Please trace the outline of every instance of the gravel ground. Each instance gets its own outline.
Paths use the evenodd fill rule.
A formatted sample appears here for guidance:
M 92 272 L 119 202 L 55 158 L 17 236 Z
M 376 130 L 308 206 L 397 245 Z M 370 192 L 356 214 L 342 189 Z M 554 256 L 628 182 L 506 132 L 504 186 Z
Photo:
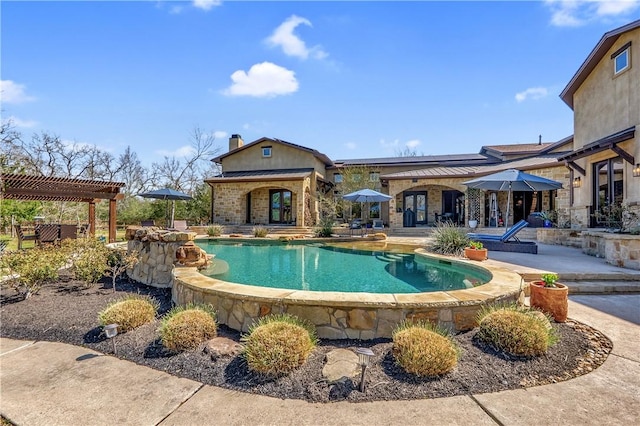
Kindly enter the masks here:
M 152 323 L 117 337 L 117 357 L 124 359 L 178 376 L 221 387 L 276 397 L 301 399 L 313 402 L 328 402 L 340 400 L 361 401 L 431 398 L 482 393 L 534 386 L 566 380 L 590 372 L 604 362 L 613 347 L 611 341 L 596 330 L 575 321 L 553 325 L 558 331 L 560 342 L 550 349 L 547 355 L 531 359 L 516 358 L 494 351 L 477 340 L 475 331 L 458 334 L 454 338 L 461 350 L 461 357 L 455 370 L 441 378 L 419 379 L 405 373 L 392 360 L 390 339 L 380 339 L 368 342 L 323 340 L 304 365 L 293 373 L 277 379 L 267 379 L 250 372 L 240 356 L 219 358 L 214 361 L 201 349 L 180 353 L 172 353 L 165 350 L 158 340 L 159 319 Z M 87 347 L 105 353 L 112 353 L 111 342 L 106 340 L 98 324 L 97 315 L 110 301 L 122 297 L 127 293 L 148 294 L 160 303 L 160 317 L 171 308 L 170 290 L 158 289 L 134 283 L 119 282 L 117 293 L 113 293 L 109 282 L 105 281 L 90 288 L 70 279 L 63 279 L 42 288 L 39 293 L 23 301 L 9 288 L 0 289 L 0 337 L 63 342 Z M 329 386 L 323 379 L 321 373 L 326 353 L 337 348 L 355 349 L 360 346 L 370 347 L 376 355 L 367 371 L 367 392 L 358 392 L 359 378 Z M 238 341 L 240 334 L 221 325 L 218 334 Z

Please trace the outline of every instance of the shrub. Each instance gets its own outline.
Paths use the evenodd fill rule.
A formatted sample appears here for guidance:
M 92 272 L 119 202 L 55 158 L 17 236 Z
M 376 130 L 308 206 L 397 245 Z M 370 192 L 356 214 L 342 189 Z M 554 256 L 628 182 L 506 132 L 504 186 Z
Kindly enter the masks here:
M 470 241 L 469 243 L 469 247 L 474 249 L 476 250 L 480 250 L 484 248 L 484 246 L 482 242 L 478 241 Z
M 253 233 L 254 237 L 266 237 L 268 233 L 268 229 L 262 226 L 255 226 L 253 229 Z
M 184 307 L 175 307 L 164 317 L 162 324 L 159 330 L 162 343 L 167 348 L 174 351 L 182 351 L 196 348 L 202 343 L 217 336 L 216 314 L 210 305 L 196 305 L 190 304 Z
M 277 376 L 285 374 L 302 365 L 311 353 L 317 343 L 316 333 L 313 326 L 289 314 L 278 314 L 263 317 L 249 329 L 249 333 L 241 338 L 245 345 L 243 355 L 246 360 L 250 370 L 270 376 Z
M 137 251 L 127 252 L 126 250 L 116 249 L 109 249 L 107 261 L 107 265 L 105 269 L 105 273 L 112 278 L 112 283 L 113 291 L 116 292 L 116 280 L 120 277 L 129 269 L 133 268 L 137 264 L 139 260 Z
M 436 253 L 447 255 L 461 255 L 463 252 L 465 247 L 468 247 L 469 239 L 461 229 L 450 222 L 439 222 L 436 226 L 432 235 L 433 241 L 430 246 L 430 250 Z
M 554 330 L 550 325 L 549 319 L 538 311 L 514 305 L 497 305 L 482 309 L 478 314 L 479 330 L 477 335 L 479 339 L 498 350 L 506 352 L 512 355 L 529 357 L 543 355 L 557 340 L 557 336 Z
M 111 302 L 106 308 L 99 313 L 98 317 L 99 323 L 103 326 L 114 323 L 119 325 L 118 332 L 123 333 L 150 322 L 154 320 L 158 307 L 158 303 L 147 296 L 139 296 L 135 295 Z
M 71 269 L 77 279 L 85 281 L 88 286 L 97 283 L 104 275 L 108 267 L 110 252 L 104 243 L 94 238 L 71 240 L 70 247 L 72 251 L 71 260 Z
M 332 236 L 333 230 L 333 226 L 334 222 L 332 218 L 327 217 L 321 219 L 320 224 L 314 230 L 314 236 L 320 238 L 327 238 Z
M 543 286 L 548 287 L 555 288 L 556 286 L 555 284 L 558 279 L 558 275 L 553 273 L 542 274 L 542 281 L 546 284 Z
M 222 225 L 217 224 L 213 224 L 213 225 L 208 226 L 206 230 L 207 235 L 211 237 L 218 237 L 222 234 L 223 230 L 223 229 Z
M 54 247 L 50 247 L 44 248 L 36 247 L 32 249 L 19 251 L 11 251 L 3 253 L 0 257 L 0 269 L 3 275 L 11 277 L 6 281 L 8 285 L 12 287 L 26 299 L 39 291 L 42 286 L 48 282 L 54 281 L 59 278 L 59 269 L 64 266 L 67 259 L 65 251 Z
M 393 333 L 393 347 L 392 352 L 397 364 L 407 372 L 422 377 L 432 377 L 442 375 L 451 371 L 458 363 L 459 351 L 452 339 L 444 331 L 437 328 L 427 321 L 414 323 L 405 321 L 396 328 Z

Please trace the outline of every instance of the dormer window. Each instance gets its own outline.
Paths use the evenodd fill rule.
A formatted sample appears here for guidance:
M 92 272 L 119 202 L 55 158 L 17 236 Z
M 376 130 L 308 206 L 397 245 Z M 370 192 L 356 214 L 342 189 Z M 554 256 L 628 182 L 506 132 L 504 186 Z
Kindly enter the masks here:
M 272 147 L 270 146 L 264 146 L 266 147 L 262 147 L 262 156 L 265 157 L 271 157 L 272 155 Z
M 629 42 L 613 53 L 611 57 L 614 63 L 614 75 L 620 74 L 630 68 L 631 62 L 630 53 L 630 49 L 631 43 Z

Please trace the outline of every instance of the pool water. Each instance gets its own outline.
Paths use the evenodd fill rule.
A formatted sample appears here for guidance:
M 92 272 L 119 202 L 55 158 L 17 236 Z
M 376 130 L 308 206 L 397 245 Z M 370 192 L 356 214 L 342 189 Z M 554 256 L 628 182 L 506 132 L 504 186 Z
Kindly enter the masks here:
M 416 293 L 469 288 L 490 281 L 490 273 L 474 268 L 469 268 L 416 255 L 410 249 L 404 252 L 369 249 L 354 249 L 325 244 L 267 244 L 261 243 L 208 241 L 196 243 L 208 253 L 215 255 L 211 266 L 201 272 L 205 275 L 229 282 L 266 287 L 300 290 L 379 293 Z

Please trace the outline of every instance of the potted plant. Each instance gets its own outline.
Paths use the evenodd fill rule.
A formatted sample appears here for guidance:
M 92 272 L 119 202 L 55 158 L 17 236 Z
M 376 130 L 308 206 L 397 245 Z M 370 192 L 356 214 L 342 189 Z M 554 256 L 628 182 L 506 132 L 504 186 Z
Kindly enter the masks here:
M 542 274 L 542 281 L 533 281 L 530 285 L 530 305 L 550 314 L 556 322 L 566 322 L 568 311 L 568 286 L 557 282 L 558 278 L 557 274 L 552 273 Z
M 464 250 L 464 256 L 471 260 L 481 261 L 487 259 L 488 250 L 484 247 L 482 242 L 476 241 L 470 241 L 468 245 Z

